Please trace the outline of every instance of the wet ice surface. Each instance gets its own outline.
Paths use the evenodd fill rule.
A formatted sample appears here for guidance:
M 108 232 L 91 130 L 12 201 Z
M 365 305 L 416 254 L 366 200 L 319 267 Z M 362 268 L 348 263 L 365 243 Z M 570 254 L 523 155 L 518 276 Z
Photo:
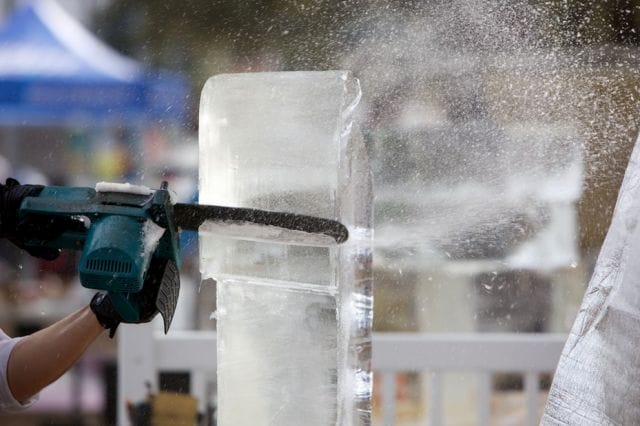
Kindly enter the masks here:
M 200 261 L 203 277 L 217 279 L 218 379 L 219 425 L 369 425 L 371 405 L 370 341 L 371 325 L 371 194 L 368 160 L 352 114 L 361 94 L 357 82 L 346 72 L 292 72 L 217 76 L 209 81 L 203 90 L 200 121 L 200 203 L 290 212 L 339 220 L 353 233 L 345 245 L 326 244 L 326 237 L 290 233 L 268 227 L 260 228 L 205 224 L 200 232 Z
M 223 313 L 218 312 L 220 352 L 222 356 L 218 367 L 219 395 L 218 402 L 221 410 L 220 424 L 273 425 L 331 425 L 336 423 L 337 352 L 335 292 L 328 288 L 289 283 L 261 281 L 255 282 L 233 279 L 225 279 L 218 283 L 218 306 L 223 306 Z

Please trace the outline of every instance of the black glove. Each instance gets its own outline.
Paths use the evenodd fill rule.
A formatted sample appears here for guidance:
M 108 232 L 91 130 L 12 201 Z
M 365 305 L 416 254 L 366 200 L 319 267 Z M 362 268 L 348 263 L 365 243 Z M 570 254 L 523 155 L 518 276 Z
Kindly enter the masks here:
M 137 306 L 139 311 L 139 319 L 135 321 L 125 321 L 115 308 L 108 294 L 101 292 L 96 293 L 90 303 L 90 307 L 101 325 L 106 329 L 110 330 L 109 337 L 113 337 L 120 322 L 131 323 L 147 323 L 154 319 L 159 312 L 159 306 L 162 306 L 163 300 L 159 300 L 159 291 L 162 285 L 163 279 L 168 270 L 172 274 L 175 270 L 174 262 L 163 259 L 152 259 L 143 287 L 138 293 L 133 293 L 128 296 Z
M 16 180 L 12 178 L 7 178 L 5 185 L 0 185 L 0 237 L 8 239 L 17 246 L 27 251 L 30 255 L 48 260 L 52 260 L 58 257 L 60 250 L 46 247 L 26 247 L 24 243 L 35 237 L 41 241 L 48 241 L 55 238 L 63 233 L 65 224 L 61 222 L 67 218 L 55 219 L 34 216 L 20 220 L 18 216 L 19 209 L 25 197 L 37 197 L 45 187 L 41 185 L 22 185 Z
M 146 323 L 151 321 L 157 315 L 158 311 L 155 304 L 147 303 L 145 298 L 137 298 L 140 311 L 140 316 L 138 320 L 134 321 L 125 321 L 117 311 L 112 303 L 108 293 L 100 292 L 95 294 L 90 303 L 91 308 L 102 327 L 109 330 L 109 337 L 113 338 L 118 326 L 121 322 L 130 323 Z M 140 293 L 145 292 L 144 288 Z
M 108 294 L 102 292 L 98 292 L 93 297 L 90 303 L 90 308 L 93 312 L 103 328 L 110 330 L 109 337 L 114 337 L 116 330 L 122 319 L 121 317 L 112 304 Z

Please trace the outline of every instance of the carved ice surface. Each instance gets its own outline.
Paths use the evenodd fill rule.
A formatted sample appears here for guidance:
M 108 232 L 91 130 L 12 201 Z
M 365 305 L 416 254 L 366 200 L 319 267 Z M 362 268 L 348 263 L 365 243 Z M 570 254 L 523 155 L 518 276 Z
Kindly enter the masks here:
M 211 78 L 203 89 L 200 114 L 200 203 L 290 212 L 339 220 L 349 228 L 350 240 L 341 246 L 321 247 L 313 239 L 296 241 L 295 246 L 271 240 L 273 229 L 265 229 L 265 235 L 235 233 L 231 230 L 203 226 L 200 230 L 200 260 L 203 277 L 217 280 L 218 362 L 218 421 L 221 426 L 264 425 L 370 425 L 372 296 L 371 285 L 372 195 L 370 169 L 363 142 L 353 116 L 361 95 L 358 81 L 345 71 L 221 75 Z

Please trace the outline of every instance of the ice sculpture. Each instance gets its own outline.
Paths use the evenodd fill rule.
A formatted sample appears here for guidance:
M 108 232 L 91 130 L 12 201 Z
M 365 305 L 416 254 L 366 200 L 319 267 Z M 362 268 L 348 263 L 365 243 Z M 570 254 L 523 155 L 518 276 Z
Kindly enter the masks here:
M 218 419 L 221 426 L 264 425 L 370 425 L 372 292 L 371 285 L 372 195 L 370 170 L 366 152 L 353 116 L 360 98 L 359 82 L 345 71 L 218 75 L 209 79 L 202 92 L 200 115 L 200 202 L 205 203 L 307 214 L 339 220 L 349 227 L 350 239 L 345 245 L 330 247 L 314 245 L 312 240 L 296 245 L 259 241 L 239 233 L 233 236 L 205 225 L 200 229 L 200 259 L 203 278 L 211 277 L 217 281 L 218 371 Z
M 638 222 L 640 215 L 640 145 L 636 142 L 618 198 L 612 221 L 580 310 L 564 347 L 549 395 L 542 421 L 544 425 L 559 424 L 568 425 L 640 424 L 640 383 L 637 378 L 640 371 L 640 353 L 638 346 L 640 339 L 640 229 Z

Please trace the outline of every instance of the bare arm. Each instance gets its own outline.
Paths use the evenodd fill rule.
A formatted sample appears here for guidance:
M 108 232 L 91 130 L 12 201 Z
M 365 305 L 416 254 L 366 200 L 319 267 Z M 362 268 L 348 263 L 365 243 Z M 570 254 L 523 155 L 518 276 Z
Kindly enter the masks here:
M 15 399 L 23 403 L 66 372 L 78 360 L 88 347 L 104 330 L 89 307 L 87 306 L 71 314 L 50 326 L 24 338 L 16 344 L 10 356 L 7 368 L 7 378 L 10 389 Z

